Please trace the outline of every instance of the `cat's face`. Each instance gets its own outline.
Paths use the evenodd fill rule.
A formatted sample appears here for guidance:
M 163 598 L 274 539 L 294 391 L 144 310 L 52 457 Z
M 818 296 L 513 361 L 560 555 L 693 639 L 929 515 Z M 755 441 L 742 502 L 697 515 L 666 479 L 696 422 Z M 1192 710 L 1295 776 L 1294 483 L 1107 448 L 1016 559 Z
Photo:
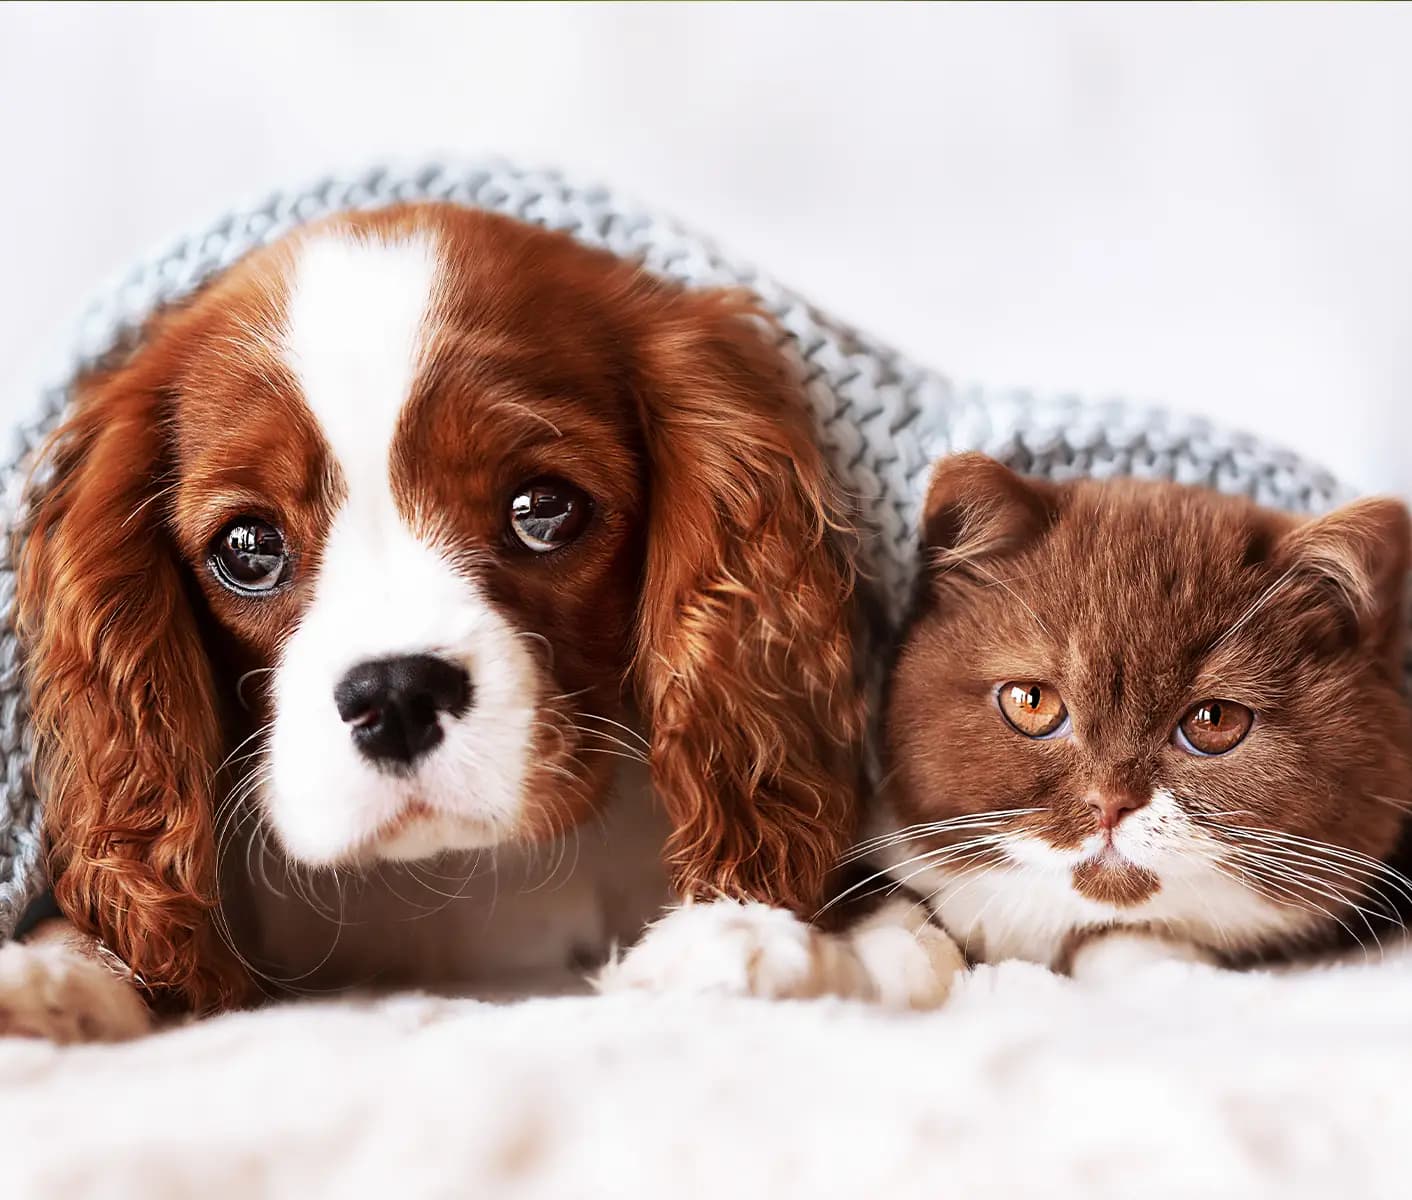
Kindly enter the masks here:
M 1239 955 L 1326 933 L 1341 922 L 1370 942 L 1356 905 L 1376 913 L 1404 886 L 1377 865 L 1396 849 L 1412 798 L 1412 722 L 1401 694 L 1402 584 L 1408 561 L 1408 514 L 1395 502 L 1370 500 L 1313 523 L 1260 509 L 1242 500 L 1169 484 L 1089 481 L 1057 486 L 1025 481 L 988 459 L 968 455 L 943 463 L 933 481 L 924 522 L 931 568 L 895 670 L 887 711 L 894 805 L 905 822 L 950 824 L 898 842 L 894 860 L 921 854 L 924 884 L 990 877 L 977 891 L 1004 909 L 1007 889 L 1055 897 L 1034 914 L 1058 926 L 1149 921 Z

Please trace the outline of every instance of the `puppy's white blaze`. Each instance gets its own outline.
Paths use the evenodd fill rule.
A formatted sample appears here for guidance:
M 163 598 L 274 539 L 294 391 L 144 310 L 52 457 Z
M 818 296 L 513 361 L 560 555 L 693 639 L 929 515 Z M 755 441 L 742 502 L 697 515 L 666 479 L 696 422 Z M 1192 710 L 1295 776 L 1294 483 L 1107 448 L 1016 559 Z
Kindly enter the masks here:
M 1114 844 L 1131 862 L 1155 873 L 1162 887 L 1142 903 L 1122 907 L 1091 900 L 1073 889 L 1072 868 L 1103 848 L 1104 838 L 1096 833 L 1074 849 L 1060 850 L 1033 836 L 1009 840 L 1002 847 L 1006 861 L 998 866 L 930 867 L 915 873 L 910 885 L 931 897 L 928 902 L 961 947 L 992 962 L 1013 957 L 1052 966 L 1073 929 L 1109 925 L 1156 925 L 1175 937 L 1187 937 L 1213 948 L 1248 945 L 1252 934 L 1297 934 L 1313 925 L 1319 914 L 1263 898 L 1240 883 L 1231 870 L 1214 865 L 1221 846 L 1187 816 L 1170 791 L 1156 789 L 1147 806 L 1127 816 L 1115 830 Z M 897 849 L 889 853 L 898 866 L 908 854 Z
M 435 246 L 428 238 L 387 244 L 328 237 L 306 242 L 297 255 L 285 330 L 285 355 L 339 470 L 347 494 L 331 525 L 310 604 L 282 651 L 275 674 L 269 781 L 261 797 L 284 848 L 301 860 L 325 864 L 354 855 L 418 857 L 449 849 L 493 845 L 512 836 L 518 819 L 540 685 L 538 669 L 526 646 L 477 586 L 440 548 L 417 538 L 397 508 L 390 478 L 390 449 L 434 322 L 438 266 Z M 383 774 L 359 755 L 333 701 L 334 688 L 350 668 L 367 659 L 432 652 L 467 668 L 474 692 L 469 710 L 459 718 L 442 717 L 443 741 L 407 775 Z M 406 825 L 398 822 L 413 800 L 434 814 Z
M 284 358 L 298 379 L 302 393 L 347 481 L 350 497 L 389 498 L 388 457 L 394 432 L 417 375 L 434 313 L 438 274 L 437 250 L 430 236 L 388 243 L 325 235 L 300 246 L 287 309 Z

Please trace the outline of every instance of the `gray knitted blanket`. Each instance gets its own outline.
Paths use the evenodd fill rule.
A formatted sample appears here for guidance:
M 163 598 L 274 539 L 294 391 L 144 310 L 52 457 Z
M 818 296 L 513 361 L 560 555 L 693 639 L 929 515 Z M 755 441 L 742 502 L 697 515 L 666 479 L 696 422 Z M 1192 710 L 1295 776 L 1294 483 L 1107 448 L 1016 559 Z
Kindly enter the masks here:
M 76 381 L 93 368 L 130 349 L 146 319 L 161 306 L 188 295 L 242 255 L 304 223 L 340 210 L 373 208 L 401 201 L 438 200 L 494 210 L 570 234 L 691 286 L 746 286 L 760 297 L 784 330 L 781 348 L 804 384 L 827 453 L 861 508 L 866 565 L 894 619 L 899 616 L 915 571 L 917 512 L 931 462 L 943 453 L 980 449 L 1023 471 L 1055 478 L 1124 474 L 1163 477 L 1250 495 L 1262 504 L 1301 511 L 1322 511 L 1345 494 L 1328 474 L 1266 444 L 1198 421 L 1119 402 L 1092 404 L 1074 398 L 962 388 L 823 314 L 768 276 L 727 257 L 709 242 L 605 189 L 579 186 L 552 172 L 525 171 L 499 161 L 461 164 L 438 161 L 405 168 L 380 166 L 356 174 L 333 176 L 241 206 L 141 264 L 96 298 L 79 322 L 70 360 L 36 399 L 35 416 L 16 431 L 4 468 L 0 531 L 15 529 L 23 474 L 34 450 L 64 414 Z M 0 939 L 10 937 L 27 904 L 44 888 L 39 831 L 40 805 L 29 771 L 30 737 L 24 700 L 22 654 L 13 629 L 13 546 L 7 544 L 0 568 Z

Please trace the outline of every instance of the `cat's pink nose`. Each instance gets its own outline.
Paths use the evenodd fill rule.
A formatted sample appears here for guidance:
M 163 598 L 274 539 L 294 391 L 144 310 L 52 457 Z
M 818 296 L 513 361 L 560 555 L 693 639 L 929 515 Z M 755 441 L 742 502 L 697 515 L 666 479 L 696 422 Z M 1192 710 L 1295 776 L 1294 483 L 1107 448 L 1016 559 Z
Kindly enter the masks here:
M 1084 797 L 1085 801 L 1097 814 L 1101 828 L 1106 831 L 1111 831 L 1130 813 L 1140 810 L 1148 804 L 1148 797 L 1136 793 L 1124 791 L 1091 791 Z

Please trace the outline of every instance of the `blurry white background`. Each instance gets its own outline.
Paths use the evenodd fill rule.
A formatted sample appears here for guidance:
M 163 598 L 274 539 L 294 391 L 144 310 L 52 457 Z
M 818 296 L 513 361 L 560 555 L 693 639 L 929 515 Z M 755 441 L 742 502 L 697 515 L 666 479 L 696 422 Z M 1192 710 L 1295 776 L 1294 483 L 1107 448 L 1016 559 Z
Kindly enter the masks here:
M 532 165 L 558 164 L 669 211 L 833 310 L 961 379 L 1127 395 L 1201 412 L 1280 440 L 1325 462 L 1359 487 L 1412 492 L 1412 9 L 1378 5 L 1136 5 L 881 6 L 877 5 L 3 5 L 0 23 L 0 381 L 14 381 L 105 277 L 236 199 L 386 154 L 497 151 Z M 23 401 L 8 385 L 0 418 Z

